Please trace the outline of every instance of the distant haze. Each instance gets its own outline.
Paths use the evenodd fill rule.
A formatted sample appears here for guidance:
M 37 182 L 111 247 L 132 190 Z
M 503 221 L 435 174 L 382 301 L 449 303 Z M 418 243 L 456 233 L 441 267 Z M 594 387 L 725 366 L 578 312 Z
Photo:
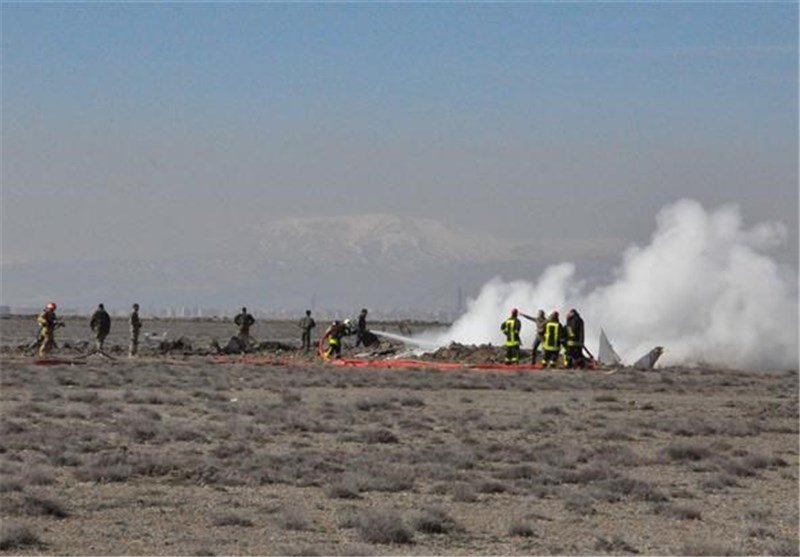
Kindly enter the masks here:
M 137 300 L 149 313 L 170 307 L 251 308 L 297 316 L 307 307 L 348 313 L 364 306 L 397 314 L 454 315 L 461 300 L 476 296 L 492 277 L 535 282 L 551 267 L 570 261 L 576 280 L 605 285 L 629 245 L 647 245 L 660 211 L 682 199 L 696 200 L 709 214 L 726 205 L 738 206 L 742 229 L 779 222 L 786 235 L 769 253 L 770 260 L 798 275 L 798 4 L 789 2 L 684 3 L 522 3 L 2 2 L 2 304 L 36 308 L 53 299 L 63 308 L 90 308 L 100 301 L 121 311 Z

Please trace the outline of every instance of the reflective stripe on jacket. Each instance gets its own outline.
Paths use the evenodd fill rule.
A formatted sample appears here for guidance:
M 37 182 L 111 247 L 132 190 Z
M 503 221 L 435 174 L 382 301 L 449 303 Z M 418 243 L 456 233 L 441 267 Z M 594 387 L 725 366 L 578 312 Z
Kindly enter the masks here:
M 561 325 L 557 322 L 548 322 L 545 326 L 545 331 L 542 346 L 545 351 L 556 351 L 559 349 L 561 341 Z
M 506 336 L 505 346 L 519 346 L 520 342 L 519 334 L 521 325 L 519 319 L 511 317 L 502 323 L 501 330 Z

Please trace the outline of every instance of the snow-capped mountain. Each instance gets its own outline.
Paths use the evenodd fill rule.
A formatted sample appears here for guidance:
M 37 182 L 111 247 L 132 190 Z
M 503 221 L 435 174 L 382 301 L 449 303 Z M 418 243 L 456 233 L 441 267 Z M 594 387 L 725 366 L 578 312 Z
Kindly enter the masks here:
M 284 219 L 269 223 L 257 229 L 260 255 L 266 260 L 290 264 L 303 263 L 337 265 L 345 264 L 398 265 L 405 268 L 431 264 L 482 263 L 517 259 L 513 252 L 519 243 L 452 229 L 435 220 L 380 214 L 366 215 Z

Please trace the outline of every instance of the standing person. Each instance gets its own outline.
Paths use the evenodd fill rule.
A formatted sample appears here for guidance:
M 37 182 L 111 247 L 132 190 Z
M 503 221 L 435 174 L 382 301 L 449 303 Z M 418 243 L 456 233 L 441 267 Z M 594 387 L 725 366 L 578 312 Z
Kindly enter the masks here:
M 524 313 L 520 313 L 521 316 L 536 323 L 536 334 L 533 343 L 531 358 L 531 364 L 536 365 L 536 359 L 537 351 L 542 342 L 547 321 L 544 311 L 540 308 L 535 318 Z
M 557 311 L 552 311 L 545 326 L 545 330 L 542 342 L 543 354 L 543 367 L 557 367 L 558 363 L 558 357 L 560 349 L 563 343 L 563 330 L 559 320 L 559 315 Z
M 586 364 L 583 354 L 584 340 L 584 321 L 575 308 L 569 310 L 565 326 L 565 341 L 566 346 L 565 351 L 565 360 L 567 368 L 584 368 Z
M 368 311 L 366 308 L 363 308 L 360 313 L 358 318 L 357 325 L 356 334 L 357 336 L 355 346 L 357 347 L 363 344 L 365 346 L 367 345 L 365 339 L 365 335 L 367 331 L 367 324 L 366 320 Z
M 54 349 L 56 345 L 55 340 L 55 329 L 64 326 L 63 322 L 57 318 L 55 311 L 58 307 L 54 302 L 49 302 L 37 317 L 37 322 L 40 328 L 39 335 L 39 348 L 38 352 L 40 357 L 43 357 Z
M 139 336 L 142 325 L 138 312 L 139 312 L 139 304 L 135 302 L 132 306 L 132 311 L 129 318 L 130 330 L 130 336 L 129 357 L 137 356 L 138 350 Z
M 99 353 L 103 351 L 104 342 L 110 331 L 111 323 L 110 315 L 106 311 L 103 304 L 101 302 L 91 317 L 90 324 L 91 331 L 94 331 L 96 338 L 96 349 Z
M 246 307 L 242 307 L 241 313 L 237 314 L 233 322 L 239 327 L 239 339 L 247 346 L 250 340 L 250 333 L 249 335 L 250 328 L 255 322 L 254 317 L 248 313 Z
M 505 344 L 506 350 L 505 363 L 512 365 L 519 363 L 520 351 L 520 337 L 521 323 L 517 316 L 519 311 L 515 308 L 511 310 L 510 317 L 503 322 L 500 327 L 501 331 L 505 334 L 506 338 Z
M 306 310 L 305 315 L 299 322 L 298 326 L 302 331 L 302 335 L 301 339 L 302 343 L 302 349 L 307 353 L 309 352 L 311 344 L 311 331 L 316 325 L 315 320 L 311 316 L 311 310 Z

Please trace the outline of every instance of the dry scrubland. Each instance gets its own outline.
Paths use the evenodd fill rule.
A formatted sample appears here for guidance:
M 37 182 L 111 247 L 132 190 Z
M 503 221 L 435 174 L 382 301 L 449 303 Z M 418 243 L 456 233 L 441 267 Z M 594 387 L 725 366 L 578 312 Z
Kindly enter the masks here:
M 304 367 L 263 367 L 237 364 L 219 365 L 197 356 L 180 361 L 91 362 L 80 366 L 33 366 L 6 358 L 2 368 L 0 458 L 3 554 L 317 555 L 322 554 L 765 554 L 798 554 L 798 372 L 747 372 L 675 369 L 647 372 L 624 370 L 614 373 L 562 371 L 519 374 L 341 369 L 312 364 Z

